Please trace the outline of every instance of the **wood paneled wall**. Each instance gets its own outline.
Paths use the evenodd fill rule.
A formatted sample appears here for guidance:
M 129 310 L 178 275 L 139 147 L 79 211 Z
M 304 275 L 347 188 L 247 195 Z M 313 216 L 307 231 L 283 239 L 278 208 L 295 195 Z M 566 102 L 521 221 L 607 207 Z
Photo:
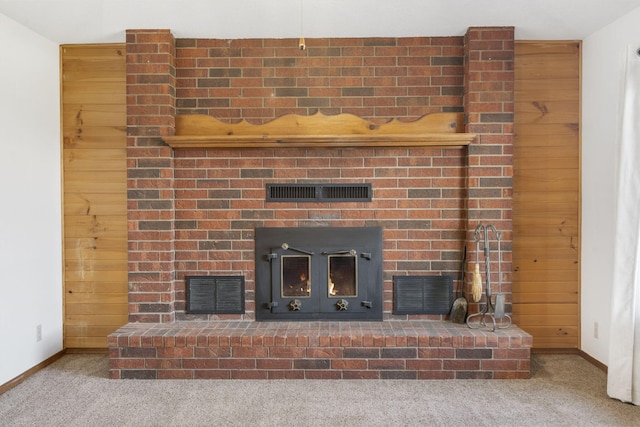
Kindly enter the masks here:
M 515 112 L 513 246 L 513 300 L 514 322 L 533 335 L 535 348 L 579 348 L 579 252 L 580 161 L 579 140 L 580 44 L 576 42 L 517 42 L 515 53 Z M 106 334 L 127 322 L 126 142 L 125 65 L 124 45 L 81 45 L 61 47 L 63 106 L 65 286 L 65 348 L 106 348 Z
M 515 48 L 515 110 L 513 238 L 513 302 L 514 322 L 533 335 L 535 348 L 579 348 L 580 344 L 580 265 L 580 80 L 581 46 L 579 42 L 517 42 Z
M 64 344 L 65 348 L 106 348 L 106 336 L 127 322 L 127 263 L 126 152 L 125 46 L 117 45 L 70 45 L 61 47 L 63 158 L 64 270 L 65 303 Z

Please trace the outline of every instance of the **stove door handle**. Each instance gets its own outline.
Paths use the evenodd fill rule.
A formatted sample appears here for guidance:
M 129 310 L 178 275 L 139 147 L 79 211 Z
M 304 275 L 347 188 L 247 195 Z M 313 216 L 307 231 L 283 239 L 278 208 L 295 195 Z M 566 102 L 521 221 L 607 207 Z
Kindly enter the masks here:
M 314 255 L 314 252 L 301 249 L 289 246 L 289 244 L 285 242 L 281 246 L 283 250 L 290 250 L 294 251 L 308 255 Z
M 357 253 L 358 252 L 354 249 L 349 249 L 351 250 L 331 251 L 333 252 L 324 251 L 320 254 L 325 255 L 344 255 L 348 254 L 352 256 L 355 256 Z

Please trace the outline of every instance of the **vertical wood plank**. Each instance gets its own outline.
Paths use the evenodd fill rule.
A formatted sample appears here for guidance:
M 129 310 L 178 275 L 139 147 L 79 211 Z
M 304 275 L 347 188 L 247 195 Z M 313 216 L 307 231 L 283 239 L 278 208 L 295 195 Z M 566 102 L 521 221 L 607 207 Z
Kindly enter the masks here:
M 63 160 L 64 280 L 65 297 L 64 348 L 107 348 L 106 336 L 127 322 L 128 315 L 127 286 L 126 171 L 126 147 L 125 44 L 106 44 L 102 45 L 69 45 L 61 47 Z
M 513 322 L 534 336 L 534 348 L 580 348 L 580 312 L 580 215 L 580 43 L 573 41 L 543 42 L 520 42 L 515 45 L 515 109 L 513 238 Z

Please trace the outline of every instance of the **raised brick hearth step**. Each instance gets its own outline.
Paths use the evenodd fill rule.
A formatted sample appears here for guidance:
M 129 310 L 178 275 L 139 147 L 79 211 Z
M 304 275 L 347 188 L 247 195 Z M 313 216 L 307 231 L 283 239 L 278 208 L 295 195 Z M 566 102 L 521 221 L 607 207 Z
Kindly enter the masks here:
M 108 337 L 110 360 L 110 378 L 115 379 L 467 379 L 471 378 L 492 379 L 527 379 L 530 375 L 532 336 L 515 326 L 493 332 L 485 329 L 470 329 L 466 326 L 443 321 L 323 322 L 273 322 L 229 321 L 195 322 L 165 323 L 129 323 Z

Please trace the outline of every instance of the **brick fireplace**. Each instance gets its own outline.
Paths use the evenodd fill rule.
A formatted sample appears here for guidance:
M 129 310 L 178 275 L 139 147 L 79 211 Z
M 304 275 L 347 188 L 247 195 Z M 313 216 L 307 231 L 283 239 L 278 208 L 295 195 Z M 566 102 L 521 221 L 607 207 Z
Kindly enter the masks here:
M 249 39 L 245 40 L 175 39 L 169 30 L 131 30 L 127 32 L 127 123 L 129 250 L 129 324 L 110 336 L 111 378 L 527 378 L 531 337 L 515 326 L 495 333 L 449 323 L 446 315 L 393 313 L 393 276 L 443 274 L 458 277 L 465 243 L 473 263 L 472 231 L 479 222 L 491 223 L 503 231 L 501 287 L 492 291 L 504 293 L 510 311 L 511 221 L 513 116 L 513 27 L 470 28 L 464 37 L 431 37 L 352 39 L 306 39 L 307 50 L 299 51 L 296 39 Z M 319 322 L 271 324 L 256 321 L 254 238 L 257 227 L 381 227 L 383 231 L 382 322 Z M 203 114 L 231 123 L 242 120 L 258 125 L 287 114 L 308 116 L 319 112 L 325 115 L 350 113 L 374 123 L 415 120 L 429 113 L 464 112 L 466 132 L 478 134 L 471 145 L 463 147 L 372 147 L 173 149 L 163 140 L 175 134 L 176 115 Z M 186 312 L 186 276 L 236 275 L 245 278 L 244 314 L 193 314 Z M 274 203 L 266 200 L 265 188 L 268 183 L 307 183 L 370 183 L 373 194 L 371 201 Z M 470 312 L 478 311 L 477 304 L 470 304 Z

